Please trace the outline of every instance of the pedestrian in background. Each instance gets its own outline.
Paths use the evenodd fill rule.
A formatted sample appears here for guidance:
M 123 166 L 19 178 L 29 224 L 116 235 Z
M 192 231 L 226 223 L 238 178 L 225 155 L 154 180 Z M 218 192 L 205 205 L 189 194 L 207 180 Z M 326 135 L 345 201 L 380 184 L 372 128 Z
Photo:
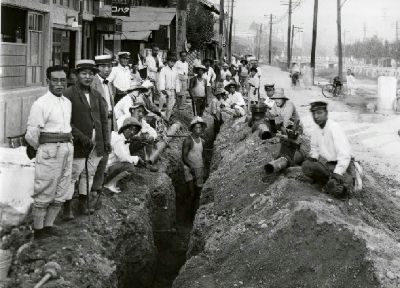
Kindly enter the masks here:
M 207 85 L 207 80 L 202 75 L 207 71 L 206 67 L 200 64 L 194 67 L 194 71 L 197 75 L 190 80 L 189 93 L 192 99 L 193 112 L 195 116 L 200 116 L 201 118 L 206 107 L 206 103 L 207 99 L 206 97 Z
M 79 192 L 79 213 L 87 216 L 90 212 L 87 203 L 87 198 L 92 186 L 93 180 L 97 167 L 103 156 L 111 151 L 110 140 L 110 132 L 108 128 L 108 116 L 107 107 L 104 100 L 98 91 L 91 87 L 94 76 L 98 71 L 93 60 L 79 60 L 74 71 L 77 75 L 78 81 L 75 85 L 68 88 L 64 94 L 72 103 L 72 112 L 71 123 L 74 147 L 74 158 L 72 166 L 72 176 L 68 191 L 67 200 L 64 206 L 64 220 L 72 220 L 74 217 L 72 210 L 71 201 L 73 197 L 76 182 L 78 182 Z M 87 180 L 90 184 L 87 190 Z M 86 163 L 88 172 L 86 171 Z
M 116 105 L 123 97 L 129 93 L 132 88 L 130 66 L 129 68 L 130 52 L 118 52 L 118 60 L 119 62 L 117 66 L 113 68 L 110 75 L 108 79 L 113 85 L 116 89 L 116 93 L 114 99 Z
M 176 93 L 179 93 L 181 90 L 179 77 L 175 67 L 176 61 L 176 57 L 173 55 L 169 55 L 167 59 L 167 65 L 161 69 L 159 77 L 159 89 L 160 93 L 159 100 L 159 108 L 161 111 L 166 102 L 167 106 L 165 114 L 165 120 L 169 121 L 173 111 L 176 101 Z
M 212 90 L 214 86 L 215 88 L 216 75 L 213 68 L 211 66 L 213 61 L 210 59 L 206 59 L 202 62 L 204 62 L 204 66 L 206 69 L 205 74 L 204 72 L 203 76 L 207 81 L 206 95 L 207 97 L 207 103 L 211 102 L 211 101 L 213 97 Z
M 348 68 L 346 78 L 347 84 L 348 96 L 353 96 L 355 91 L 356 80 L 350 68 L 349 70 Z
M 180 59 L 176 62 L 175 67 L 176 70 L 178 74 L 178 76 L 180 83 L 180 90 L 178 94 L 177 92 L 177 105 L 179 110 L 183 110 L 186 102 L 186 95 L 188 87 L 188 80 L 189 68 L 187 60 L 187 54 L 185 51 L 181 51 L 180 54 Z
M 74 148 L 72 144 L 71 123 L 71 103 L 63 94 L 67 84 L 67 77 L 65 72 L 61 66 L 54 66 L 47 68 L 46 73 L 47 81 L 49 88 L 48 92 L 36 100 L 31 108 L 27 124 L 27 130 L 25 138 L 30 145 L 36 150 L 35 169 L 35 177 L 33 199 L 33 217 L 34 239 L 42 239 L 49 236 L 55 236 L 59 235 L 53 226 L 55 220 L 66 198 L 71 179 L 73 155 Z

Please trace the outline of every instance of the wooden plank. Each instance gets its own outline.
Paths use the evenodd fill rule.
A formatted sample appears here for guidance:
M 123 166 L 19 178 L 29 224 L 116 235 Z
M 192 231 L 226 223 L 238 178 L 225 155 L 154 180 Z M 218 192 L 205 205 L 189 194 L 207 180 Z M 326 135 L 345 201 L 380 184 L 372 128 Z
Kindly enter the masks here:
M 6 137 L 11 137 L 16 136 L 22 134 L 21 123 L 21 116 L 22 110 L 21 112 L 22 104 L 22 100 L 21 98 L 19 99 L 12 99 L 14 100 L 7 99 L 6 101 L 5 126 L 6 134 L 5 132 Z
M 0 54 L 3 55 L 22 55 L 22 56 L 26 55 L 27 48 L 26 45 L 18 45 L 2 43 L 1 46 Z
M 26 65 L 26 57 L 25 55 L 21 56 L 16 56 L 0 55 L 0 62 L 2 66 L 11 66 L 22 65 Z
M 17 87 L 21 87 L 26 86 L 26 78 L 25 76 L 22 76 L 18 77 L 10 77 L 0 78 L 0 87 L 4 88 Z
M 22 65 L 23 66 L 11 66 L 1 67 L 0 65 L 0 78 L 9 77 L 25 76 L 26 72 L 26 66 Z

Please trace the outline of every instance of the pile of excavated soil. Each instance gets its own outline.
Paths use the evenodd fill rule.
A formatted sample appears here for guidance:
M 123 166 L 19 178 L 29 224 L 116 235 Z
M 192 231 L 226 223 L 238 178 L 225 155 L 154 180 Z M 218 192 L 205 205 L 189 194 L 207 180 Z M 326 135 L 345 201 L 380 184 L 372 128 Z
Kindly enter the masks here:
M 173 284 L 173 288 L 249 287 L 400 287 L 400 231 L 398 223 L 399 211 L 389 210 L 395 207 L 390 197 L 378 192 L 388 185 L 383 179 L 370 174 L 366 176 L 364 193 L 354 195 L 351 199 L 337 200 L 321 192 L 320 187 L 310 184 L 301 173 L 300 167 L 292 167 L 277 175 L 266 176 L 263 166 L 276 157 L 280 145 L 269 140 L 263 142 L 241 119 L 231 123 L 226 123 L 216 141 L 211 168 L 212 172 L 203 189 L 200 209 L 198 210 L 191 235 L 186 262 Z M 392 181 L 391 186 L 400 187 L 399 183 Z

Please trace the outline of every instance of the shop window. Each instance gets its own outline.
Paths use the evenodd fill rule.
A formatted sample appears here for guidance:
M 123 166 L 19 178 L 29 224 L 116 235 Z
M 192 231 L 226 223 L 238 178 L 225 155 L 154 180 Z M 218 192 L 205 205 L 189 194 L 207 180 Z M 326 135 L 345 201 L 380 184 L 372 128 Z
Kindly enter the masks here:
M 59 5 L 62 6 L 69 7 L 70 3 L 69 4 L 70 0 L 53 0 L 53 4 Z
M 1 42 L 20 43 L 26 43 L 26 11 L 19 9 L 6 6 L 1 6 Z
M 27 75 L 27 84 L 32 84 L 41 83 L 42 79 L 42 73 L 41 75 L 42 67 L 42 60 L 43 46 L 42 42 L 43 20 L 43 15 L 31 12 L 28 12 L 28 47 Z

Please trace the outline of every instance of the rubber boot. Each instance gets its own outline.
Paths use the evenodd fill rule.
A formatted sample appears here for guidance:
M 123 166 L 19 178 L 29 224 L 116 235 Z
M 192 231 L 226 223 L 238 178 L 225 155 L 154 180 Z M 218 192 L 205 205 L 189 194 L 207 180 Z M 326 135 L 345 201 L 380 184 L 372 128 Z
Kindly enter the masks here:
M 95 211 L 89 208 L 87 204 L 87 195 L 79 194 L 79 203 L 78 210 L 81 215 L 89 215 L 93 213 Z
M 74 220 L 74 217 L 72 209 L 72 202 L 71 200 L 67 200 L 63 205 L 63 220 L 65 221 L 69 221 Z

